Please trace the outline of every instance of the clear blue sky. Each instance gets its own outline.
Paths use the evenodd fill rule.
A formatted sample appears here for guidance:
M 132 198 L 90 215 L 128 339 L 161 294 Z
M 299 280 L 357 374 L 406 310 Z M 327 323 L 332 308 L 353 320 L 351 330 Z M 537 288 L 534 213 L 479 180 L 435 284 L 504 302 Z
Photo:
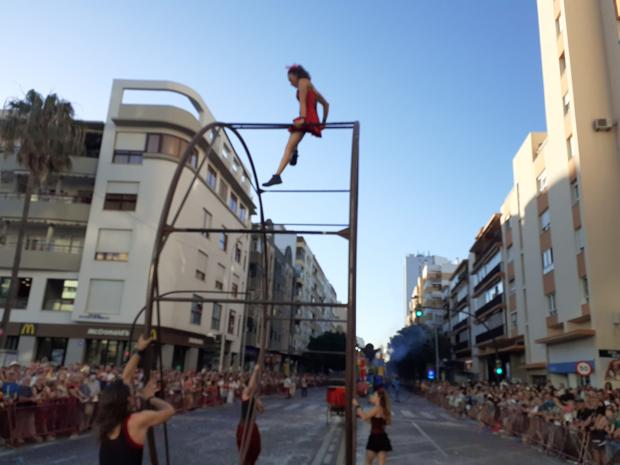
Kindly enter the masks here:
M 42 92 L 54 91 L 75 104 L 79 118 L 104 120 L 112 78 L 168 79 L 187 84 L 200 93 L 218 119 L 228 121 L 287 122 L 297 114 L 294 90 L 287 84 L 285 65 L 300 62 L 311 72 L 316 86 L 331 103 L 331 120 L 360 120 L 361 126 L 360 228 L 358 270 L 358 335 L 375 343 L 384 343 L 403 323 L 403 262 L 405 254 L 423 250 L 453 258 L 465 256 L 477 231 L 502 203 L 512 184 L 511 159 L 528 131 L 545 129 L 535 0 L 440 0 L 283 2 L 272 0 L 250 1 L 113 1 L 99 2 L 4 2 L 2 7 L 3 65 L 0 74 L 0 101 L 23 94 L 30 87 Z M 321 140 L 303 141 L 299 166 L 284 173 L 286 187 L 347 187 L 349 135 L 330 132 Z M 345 199 L 300 197 L 296 199 L 269 197 L 266 214 L 277 222 L 347 222 Z M 346 241 L 309 240 L 341 299 L 346 299 Z M 262 179 L 274 172 L 286 134 L 251 134 L 250 139 Z

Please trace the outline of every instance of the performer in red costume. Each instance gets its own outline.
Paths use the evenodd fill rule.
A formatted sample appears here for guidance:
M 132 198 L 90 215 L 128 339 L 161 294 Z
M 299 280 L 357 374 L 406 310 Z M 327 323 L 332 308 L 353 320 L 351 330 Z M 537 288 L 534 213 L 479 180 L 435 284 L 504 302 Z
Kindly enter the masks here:
M 292 86 L 297 88 L 297 96 L 300 106 L 300 112 L 299 117 L 295 118 L 292 125 L 289 129 L 290 134 L 288 142 L 285 148 L 284 153 L 277 171 L 268 182 L 263 184 L 264 188 L 282 183 L 281 174 L 289 163 L 293 166 L 296 165 L 298 157 L 298 145 L 301 141 L 306 133 L 309 133 L 316 137 L 321 137 L 322 126 L 326 123 L 329 110 L 329 104 L 324 97 L 320 94 L 311 81 L 310 74 L 300 65 L 292 65 L 288 70 L 288 78 Z M 317 109 L 317 103 L 321 103 L 323 110 L 323 116 L 322 121 L 319 120 Z

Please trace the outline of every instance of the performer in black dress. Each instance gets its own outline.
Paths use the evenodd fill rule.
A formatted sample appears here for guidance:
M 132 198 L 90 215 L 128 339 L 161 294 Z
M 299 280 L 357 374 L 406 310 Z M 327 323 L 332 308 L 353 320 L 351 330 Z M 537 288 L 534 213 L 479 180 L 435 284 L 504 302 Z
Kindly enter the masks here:
M 385 465 L 388 452 L 392 451 L 392 447 L 388 436 L 385 430 L 386 425 L 391 424 L 391 412 L 390 403 L 385 390 L 379 388 L 369 399 L 372 404 L 372 408 L 367 411 L 362 410 L 355 398 L 353 402 L 356 409 L 357 416 L 362 419 L 371 423 L 371 430 L 366 447 L 367 451 L 366 460 L 366 465 L 371 465 L 377 457 L 379 465 Z

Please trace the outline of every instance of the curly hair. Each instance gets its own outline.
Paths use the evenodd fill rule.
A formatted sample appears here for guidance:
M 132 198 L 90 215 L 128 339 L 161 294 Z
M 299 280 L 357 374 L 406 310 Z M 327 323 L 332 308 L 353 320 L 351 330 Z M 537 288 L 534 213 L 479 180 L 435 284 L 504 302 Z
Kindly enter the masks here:
M 291 74 L 295 76 L 299 79 L 311 79 L 311 77 L 309 73 L 303 66 L 298 64 L 294 64 L 288 68 L 288 74 Z
M 130 394 L 130 388 L 121 380 L 116 380 L 105 388 L 100 395 L 98 411 L 96 422 L 99 441 L 103 441 L 117 426 L 123 422 L 130 412 L 129 402 Z

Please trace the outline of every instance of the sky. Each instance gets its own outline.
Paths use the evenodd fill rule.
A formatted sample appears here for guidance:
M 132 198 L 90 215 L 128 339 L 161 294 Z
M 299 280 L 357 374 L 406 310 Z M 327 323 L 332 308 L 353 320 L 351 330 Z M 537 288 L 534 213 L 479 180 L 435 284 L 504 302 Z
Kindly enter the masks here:
M 286 79 L 286 66 L 298 62 L 310 71 L 314 84 L 330 103 L 330 121 L 360 121 L 360 187 L 357 286 L 357 335 L 376 345 L 384 344 L 404 324 L 404 258 L 406 254 L 426 251 L 454 259 L 465 257 L 478 231 L 500 207 L 512 186 L 511 160 L 529 131 L 545 130 L 543 93 L 535 0 L 397 0 L 382 2 L 363 0 L 288 2 L 272 0 L 204 1 L 33 1 L 3 2 L 0 86 L 0 103 L 33 88 L 43 93 L 55 92 L 75 105 L 78 118 L 104 121 L 113 78 L 173 80 L 196 89 L 218 120 L 232 122 L 288 122 L 299 113 L 294 91 Z M 326 131 L 322 139 L 306 138 L 301 144 L 299 165 L 284 172 L 284 188 L 349 188 L 350 133 Z M 291 196 L 266 195 L 265 215 L 275 222 L 347 223 L 347 198 L 341 195 Z M 343 238 L 312 238 L 308 241 L 342 301 L 347 301 L 347 243 Z M 266 181 L 275 170 L 288 134 L 282 132 L 246 133 L 261 181 Z

